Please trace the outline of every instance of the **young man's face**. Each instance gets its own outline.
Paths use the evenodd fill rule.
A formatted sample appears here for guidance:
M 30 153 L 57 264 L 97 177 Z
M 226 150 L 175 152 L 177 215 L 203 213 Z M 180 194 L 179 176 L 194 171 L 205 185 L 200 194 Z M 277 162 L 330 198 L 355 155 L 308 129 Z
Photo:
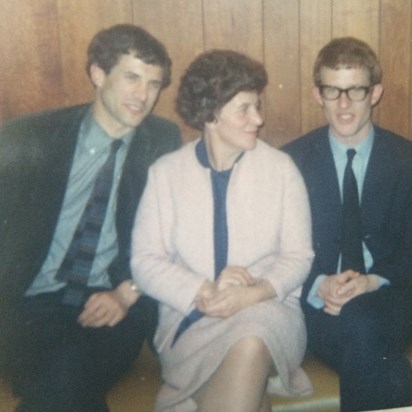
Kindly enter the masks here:
M 336 100 L 327 100 L 321 96 L 319 88 L 315 87 L 313 91 L 315 99 L 323 109 L 327 120 L 335 137 L 349 146 L 355 145 L 368 137 L 372 123 L 371 117 L 372 113 L 372 108 L 379 100 L 382 94 L 383 89 L 381 83 L 370 88 L 364 100 L 360 101 L 353 101 L 348 97 L 346 93 L 341 93 L 340 97 Z M 343 89 L 347 89 L 353 87 L 370 87 L 368 72 L 363 68 L 342 68 L 337 70 L 324 67 L 320 71 L 321 85 L 332 86 Z
M 135 57 L 131 54 L 125 54 L 120 57 L 118 62 L 107 75 L 101 68 L 96 65 L 92 65 L 91 70 L 91 77 L 96 89 L 96 99 L 94 109 L 94 113 L 96 120 L 112 137 L 120 137 L 139 125 L 152 110 L 157 100 L 162 87 L 163 73 L 163 69 L 159 66 L 144 63 L 141 59 Z

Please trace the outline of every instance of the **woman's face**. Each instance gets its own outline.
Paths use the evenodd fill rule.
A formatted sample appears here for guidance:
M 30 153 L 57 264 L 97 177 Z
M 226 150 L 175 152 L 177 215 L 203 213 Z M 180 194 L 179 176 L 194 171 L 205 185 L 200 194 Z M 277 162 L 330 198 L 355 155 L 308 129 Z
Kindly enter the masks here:
M 257 140 L 259 128 L 263 125 L 263 120 L 261 114 L 261 103 L 258 93 L 254 91 L 242 91 L 237 94 L 227 103 L 222 108 L 217 114 L 214 122 L 208 124 L 213 130 L 215 141 L 220 151 L 229 156 L 237 155 L 247 150 L 251 150 L 255 148 Z

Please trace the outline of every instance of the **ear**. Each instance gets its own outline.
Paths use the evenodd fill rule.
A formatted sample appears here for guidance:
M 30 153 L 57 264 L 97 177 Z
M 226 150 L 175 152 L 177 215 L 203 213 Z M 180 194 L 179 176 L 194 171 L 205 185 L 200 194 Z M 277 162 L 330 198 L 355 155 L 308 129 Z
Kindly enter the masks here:
M 205 122 L 204 127 L 204 131 L 208 130 L 211 131 L 216 129 L 216 119 L 210 122 Z
M 312 91 L 312 93 L 313 97 L 318 104 L 322 107 L 324 106 L 324 103 L 322 98 L 320 94 L 319 88 L 317 86 L 313 86 Z
M 105 73 L 97 64 L 92 64 L 90 68 L 90 77 L 95 87 L 101 87 L 105 79 L 106 74 Z
M 205 127 L 207 127 L 211 129 L 214 129 L 216 126 L 218 122 L 218 119 L 219 113 L 215 113 L 214 116 L 213 120 L 209 121 L 210 122 L 205 122 Z
M 377 104 L 382 96 L 383 92 L 383 85 L 381 84 L 377 84 L 373 86 L 371 96 L 371 105 L 374 106 Z

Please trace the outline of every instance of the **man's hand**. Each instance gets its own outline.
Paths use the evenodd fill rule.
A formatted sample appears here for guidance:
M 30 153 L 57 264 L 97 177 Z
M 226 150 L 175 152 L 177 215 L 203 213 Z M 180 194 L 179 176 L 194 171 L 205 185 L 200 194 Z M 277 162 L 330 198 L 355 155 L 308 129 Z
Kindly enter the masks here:
M 97 292 L 91 295 L 84 305 L 84 309 L 79 316 L 78 321 L 83 327 L 92 327 L 96 328 L 104 326 L 113 327 L 126 316 L 130 306 L 135 303 L 140 296 L 140 293 L 133 290 L 132 291 L 131 282 L 129 280 L 122 282 L 114 291 L 107 291 Z
M 324 300 L 325 305 L 323 309 L 326 313 L 333 315 L 338 315 L 344 305 L 355 297 L 359 295 L 373 291 L 377 289 L 379 285 L 379 278 L 375 275 L 362 275 L 358 272 L 348 270 L 339 274 L 337 274 L 328 276 L 321 284 L 318 291 L 318 295 Z

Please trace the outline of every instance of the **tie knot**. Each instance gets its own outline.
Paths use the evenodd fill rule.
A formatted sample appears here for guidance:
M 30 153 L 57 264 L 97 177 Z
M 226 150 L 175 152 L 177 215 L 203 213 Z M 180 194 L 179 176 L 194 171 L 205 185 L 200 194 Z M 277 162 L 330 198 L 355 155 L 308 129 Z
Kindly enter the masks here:
M 111 153 L 116 153 L 117 151 L 123 143 L 124 142 L 120 139 L 115 139 L 111 144 Z
M 356 153 L 356 150 L 354 149 L 348 149 L 347 151 L 347 155 L 348 163 L 350 164 L 352 161 Z

